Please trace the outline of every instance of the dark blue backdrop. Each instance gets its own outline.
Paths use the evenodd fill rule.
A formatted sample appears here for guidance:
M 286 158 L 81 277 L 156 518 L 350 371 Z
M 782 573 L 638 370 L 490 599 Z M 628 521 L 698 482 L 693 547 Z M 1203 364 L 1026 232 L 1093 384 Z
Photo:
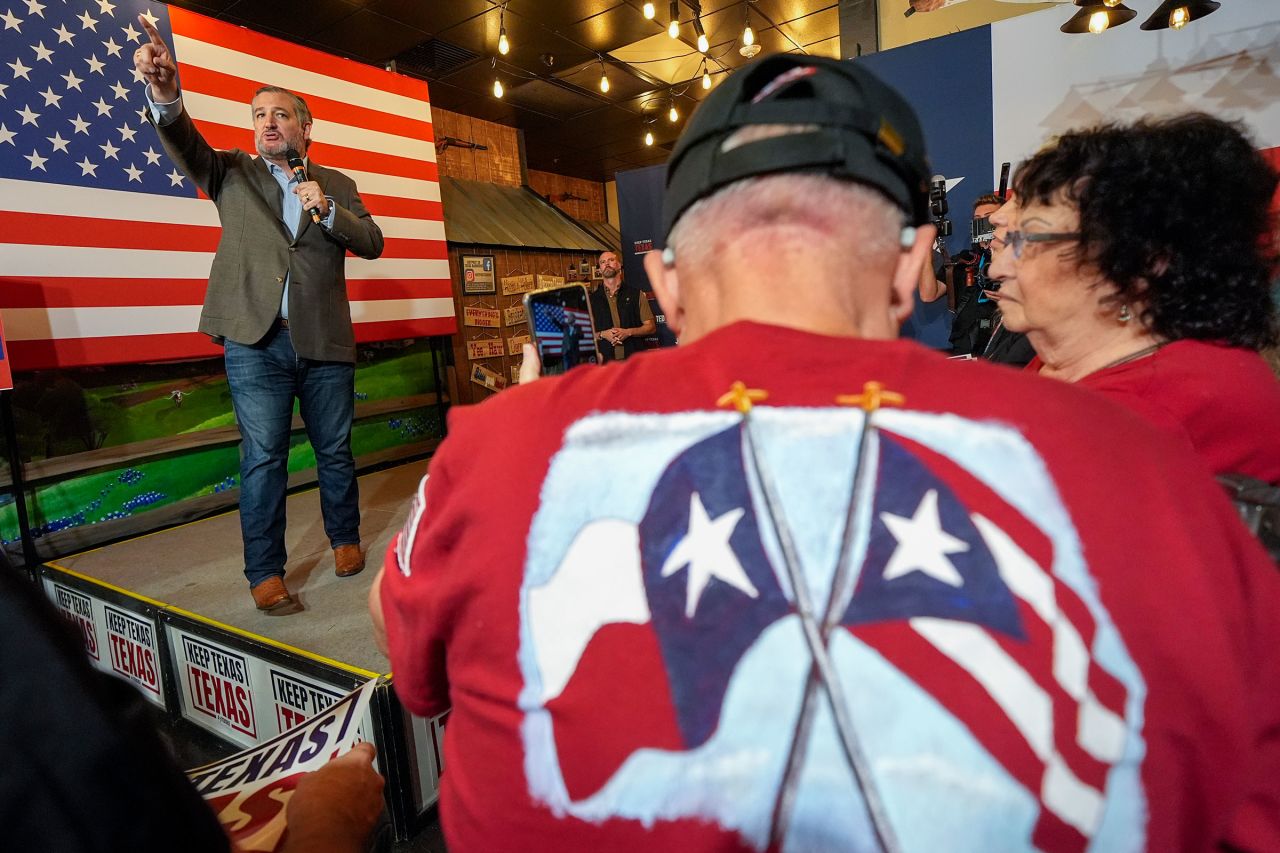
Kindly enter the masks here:
M 647 292 L 652 291 L 643 267 L 643 255 L 649 251 L 663 248 L 661 233 L 661 209 L 665 166 L 660 165 L 616 173 L 619 210 L 624 281 Z M 662 346 L 674 344 L 675 338 L 666 327 L 660 306 L 655 301 L 650 303 L 658 323 L 658 339 Z

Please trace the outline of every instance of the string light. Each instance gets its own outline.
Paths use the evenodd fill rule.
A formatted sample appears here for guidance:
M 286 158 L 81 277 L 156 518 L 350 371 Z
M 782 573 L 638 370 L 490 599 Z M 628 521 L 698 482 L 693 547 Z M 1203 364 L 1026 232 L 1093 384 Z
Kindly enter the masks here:
M 1099 34 L 1109 28 L 1110 22 L 1108 14 L 1104 11 L 1096 11 L 1089 18 L 1088 27 L 1089 31 L 1094 34 Z
M 599 86 L 602 93 L 607 93 L 610 88 L 610 83 L 607 76 L 603 60 L 601 60 L 601 76 Z
M 504 93 L 504 89 L 499 79 L 495 79 L 493 86 L 493 93 L 495 97 L 501 99 Z
M 1169 16 L 1169 27 L 1176 30 L 1179 30 L 1186 26 L 1190 19 L 1190 14 L 1189 9 L 1185 6 L 1181 6 L 1174 9 Z
M 675 123 L 679 118 L 679 112 L 673 102 L 668 114 L 669 121 Z
M 707 90 L 711 89 L 712 83 L 711 76 L 704 60 L 702 79 L 702 89 Z
M 700 52 L 705 53 L 709 50 L 709 42 L 703 27 L 699 16 L 695 14 L 693 21 L 693 25 L 697 36 L 697 47 Z
M 743 45 L 749 47 L 755 43 L 755 37 L 749 22 L 745 25 L 741 40 Z
M 651 131 L 647 131 L 644 138 L 645 144 L 647 146 L 652 146 L 654 143 L 654 137 Z
M 498 50 L 500 54 L 506 56 L 509 52 L 509 43 L 505 28 L 505 3 L 500 13 L 500 31 L 498 41 Z
M 643 5 L 643 14 L 646 19 L 651 20 L 655 19 L 656 13 L 655 4 L 652 2 L 645 2 Z
M 668 35 L 673 39 L 679 38 L 679 4 L 678 0 L 673 0 L 670 4 L 670 20 L 667 30 Z

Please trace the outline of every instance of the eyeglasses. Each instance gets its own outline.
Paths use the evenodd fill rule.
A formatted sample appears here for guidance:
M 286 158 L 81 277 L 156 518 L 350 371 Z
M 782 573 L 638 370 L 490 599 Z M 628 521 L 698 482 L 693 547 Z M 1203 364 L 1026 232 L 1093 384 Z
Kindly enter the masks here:
M 1061 232 L 1027 233 L 1010 229 L 1006 234 L 1003 242 L 1011 248 L 1015 259 L 1021 259 L 1026 243 L 1043 243 L 1062 242 L 1076 240 L 1082 236 L 1081 232 Z

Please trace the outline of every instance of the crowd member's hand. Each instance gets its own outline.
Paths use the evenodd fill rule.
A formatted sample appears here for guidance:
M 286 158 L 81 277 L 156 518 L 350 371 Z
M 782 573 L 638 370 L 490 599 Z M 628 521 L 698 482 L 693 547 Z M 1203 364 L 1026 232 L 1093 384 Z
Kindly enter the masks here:
M 536 347 L 530 343 L 524 343 L 522 347 L 522 360 L 518 374 L 518 384 L 526 384 L 539 378 L 541 374 L 541 362 Z
M 176 68 L 170 49 L 157 29 L 145 16 L 139 14 L 139 21 L 149 38 L 149 42 L 142 44 L 134 53 L 135 68 L 150 85 L 152 99 L 158 103 L 170 103 L 178 99 L 179 91 Z
M 304 211 L 309 211 L 315 208 L 319 208 L 321 220 L 329 215 L 330 204 L 319 184 L 314 181 L 305 181 L 300 183 L 292 190 L 300 199 Z
M 363 849 L 383 809 L 382 791 L 385 782 L 373 767 L 375 748 L 371 743 L 364 742 L 300 780 L 286 808 L 288 831 L 282 853 L 357 853 Z

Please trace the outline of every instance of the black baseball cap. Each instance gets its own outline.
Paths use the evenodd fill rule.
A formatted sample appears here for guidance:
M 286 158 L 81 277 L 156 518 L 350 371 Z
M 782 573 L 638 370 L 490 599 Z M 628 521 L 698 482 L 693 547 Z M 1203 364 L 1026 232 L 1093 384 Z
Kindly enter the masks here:
M 692 115 L 667 164 L 663 216 L 663 237 L 668 236 L 677 219 L 695 202 L 740 179 L 782 173 L 811 173 L 864 183 L 880 191 L 905 213 L 908 224 L 920 225 L 930 221 L 928 201 L 931 172 L 926 158 L 923 134 L 914 110 L 898 92 L 877 78 L 858 62 L 803 55 L 781 54 L 761 58 L 737 70 L 708 95 Z M 815 130 L 757 140 L 722 152 L 723 141 L 743 127 L 768 124 L 815 125 Z

